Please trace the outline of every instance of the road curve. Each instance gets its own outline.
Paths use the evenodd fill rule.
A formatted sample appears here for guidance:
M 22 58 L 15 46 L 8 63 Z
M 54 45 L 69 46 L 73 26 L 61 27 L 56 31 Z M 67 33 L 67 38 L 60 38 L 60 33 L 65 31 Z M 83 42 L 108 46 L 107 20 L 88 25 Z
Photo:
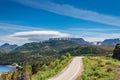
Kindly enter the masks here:
M 83 68 L 82 57 L 74 57 L 70 64 L 62 71 L 57 75 L 49 79 L 50 80 L 75 80 L 79 77 L 77 76 L 80 76 L 81 72 L 82 74 Z

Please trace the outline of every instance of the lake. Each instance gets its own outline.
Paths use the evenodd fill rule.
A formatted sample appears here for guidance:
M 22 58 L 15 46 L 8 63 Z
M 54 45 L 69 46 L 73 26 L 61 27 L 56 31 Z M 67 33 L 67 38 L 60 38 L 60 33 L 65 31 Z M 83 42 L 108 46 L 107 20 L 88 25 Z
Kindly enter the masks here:
M 0 73 L 5 72 L 14 71 L 16 69 L 6 66 L 0 65 Z

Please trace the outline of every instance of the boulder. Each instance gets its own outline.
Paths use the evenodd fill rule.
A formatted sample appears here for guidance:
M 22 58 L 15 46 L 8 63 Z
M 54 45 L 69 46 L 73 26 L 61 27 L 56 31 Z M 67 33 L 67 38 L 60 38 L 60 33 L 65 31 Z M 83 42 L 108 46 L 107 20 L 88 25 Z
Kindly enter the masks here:
M 112 57 L 116 59 L 120 60 L 120 43 L 118 43 L 118 45 L 117 43 L 113 52 L 113 56 Z

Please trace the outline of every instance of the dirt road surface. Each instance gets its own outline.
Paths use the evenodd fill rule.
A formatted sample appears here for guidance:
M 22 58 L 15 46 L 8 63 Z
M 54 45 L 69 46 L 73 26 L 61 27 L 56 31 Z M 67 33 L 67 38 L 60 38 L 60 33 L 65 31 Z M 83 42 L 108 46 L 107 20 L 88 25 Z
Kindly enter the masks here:
M 75 80 L 79 77 L 83 70 L 83 68 L 82 57 L 74 57 L 70 64 L 62 71 L 57 75 L 49 79 L 50 80 Z

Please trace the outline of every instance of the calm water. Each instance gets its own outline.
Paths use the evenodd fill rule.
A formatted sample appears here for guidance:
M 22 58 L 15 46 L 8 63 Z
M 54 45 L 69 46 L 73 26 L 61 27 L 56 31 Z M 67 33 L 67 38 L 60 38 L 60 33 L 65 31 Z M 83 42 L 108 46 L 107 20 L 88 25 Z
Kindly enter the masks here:
M 0 73 L 2 72 L 6 72 L 13 71 L 16 69 L 6 66 L 4 66 L 0 65 Z

